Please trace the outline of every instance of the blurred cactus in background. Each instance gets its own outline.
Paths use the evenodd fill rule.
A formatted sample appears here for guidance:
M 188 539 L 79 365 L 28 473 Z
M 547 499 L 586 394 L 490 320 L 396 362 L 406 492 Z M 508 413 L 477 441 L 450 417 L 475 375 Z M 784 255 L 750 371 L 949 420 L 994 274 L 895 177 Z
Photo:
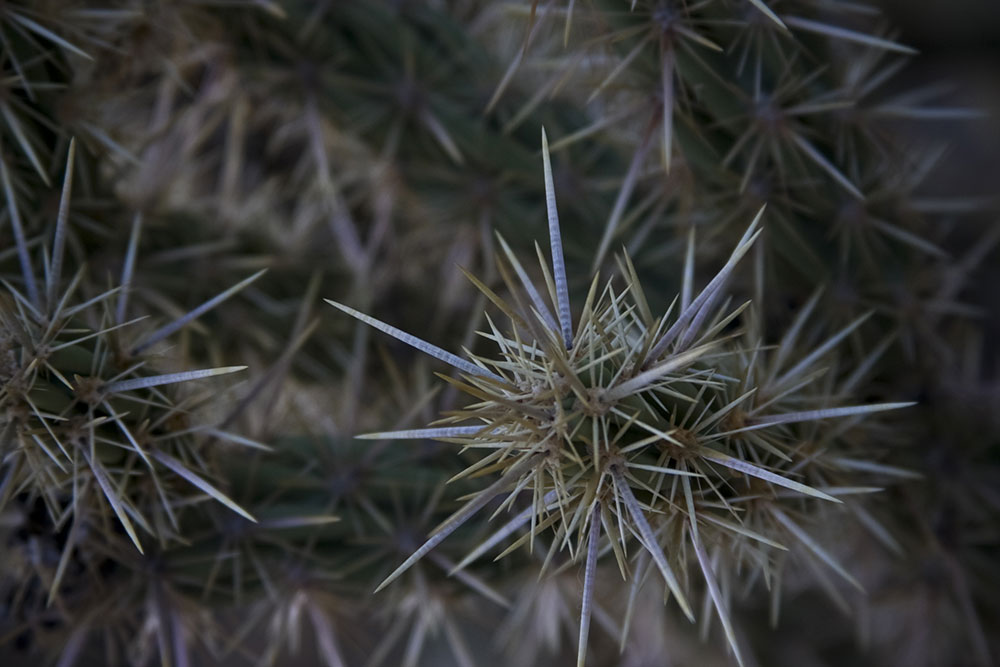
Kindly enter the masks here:
M 0 662 L 12 665 L 692 665 L 994 665 L 1000 658 L 1000 382 L 996 349 L 997 205 L 987 179 L 956 180 L 961 166 L 946 138 L 992 122 L 918 69 L 923 58 L 875 5 L 823 0 L 308 1 L 304 0 L 0 0 Z

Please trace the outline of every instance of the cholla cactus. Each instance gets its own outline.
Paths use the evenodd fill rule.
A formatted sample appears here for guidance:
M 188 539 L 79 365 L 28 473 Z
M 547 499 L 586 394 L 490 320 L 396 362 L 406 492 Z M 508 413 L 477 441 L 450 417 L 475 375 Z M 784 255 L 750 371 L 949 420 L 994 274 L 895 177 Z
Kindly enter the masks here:
M 60 663 L 287 662 L 297 656 L 330 664 L 559 662 L 573 653 L 595 665 L 719 664 L 727 651 L 746 662 L 803 664 L 830 646 L 799 628 L 818 619 L 846 652 L 855 626 L 877 662 L 992 663 L 996 580 L 996 422 L 966 408 L 997 397 L 988 347 L 946 371 L 997 323 L 979 318 L 997 235 L 975 228 L 976 198 L 950 198 L 935 167 L 944 149 L 922 150 L 909 124 L 976 115 L 895 79 L 914 53 L 872 5 L 821 0 L 595 0 L 318 3 L 307 0 L 115 0 L 98 9 L 76 0 L 0 0 L 0 545 L 0 663 L 13 643 Z M 312 318 L 318 294 L 379 314 L 428 340 L 459 340 L 473 355 L 453 356 L 366 316 L 361 318 L 431 353 L 400 373 L 389 354 L 372 363 L 369 327 L 347 318 Z M 548 193 L 557 192 L 571 231 L 538 268 L 523 260 Z M 71 136 L 79 142 L 72 212 L 51 191 Z M 536 177 L 536 126 L 558 135 L 545 179 Z M 893 396 L 920 395 L 922 408 L 865 420 Z M 438 393 L 426 368 L 439 358 L 458 368 Z M 344 434 L 428 425 L 432 427 L 346 444 Z M 824 591 L 845 617 L 829 619 L 816 594 Z M 253 374 L 212 380 L 232 364 L 247 365 Z M 469 268 L 480 291 L 466 289 L 454 262 Z M 248 375 L 238 400 L 219 386 Z M 757 630 L 785 615 L 774 642 Z M 231 445 L 257 447 L 251 456 L 226 456 Z M 712 631 L 728 641 L 698 645 Z
M 84 530 L 116 530 L 107 520 L 111 513 L 140 552 L 143 548 L 136 526 L 162 543 L 179 538 L 178 512 L 197 499 L 189 492 L 195 489 L 252 518 L 209 480 L 214 475 L 203 448 L 209 439 L 242 440 L 195 418 L 213 394 L 180 393 L 176 385 L 242 370 L 241 366 L 159 373 L 155 369 L 163 364 L 155 345 L 258 277 L 253 276 L 179 318 L 152 331 L 140 324 L 146 317 L 128 319 L 128 291 L 136 264 L 139 226 L 137 222 L 119 286 L 106 290 L 89 290 L 82 268 L 68 282 L 63 279 L 75 151 L 71 144 L 58 215 L 49 249 L 28 242 L 17 205 L 9 207 L 20 271 L 19 283 L 5 281 L 0 299 L 2 374 L 0 397 L 0 471 L 0 510 L 15 498 L 28 506 L 41 501 L 55 530 L 70 526 L 70 535 L 58 568 L 47 584 L 55 596 L 65 566 Z M 40 254 L 46 273 L 42 282 L 35 277 L 36 254 Z M 12 189 L 7 171 L 0 164 L 0 179 L 8 193 Z
M 625 288 L 620 292 L 610 280 L 602 290 L 595 275 L 578 321 L 573 323 L 547 141 L 542 134 L 552 265 L 541 262 L 547 290 L 537 290 L 519 261 L 502 241 L 509 267 L 500 267 L 513 301 L 506 301 L 477 279 L 469 276 L 511 322 L 505 333 L 488 318 L 489 330 L 481 334 L 498 347 L 498 356 L 463 359 L 339 303 L 329 302 L 343 311 L 451 365 L 462 373 L 460 378 L 443 378 L 475 400 L 427 429 L 375 433 L 362 437 L 377 439 L 440 439 L 483 455 L 456 477 L 498 474 L 498 479 L 472 497 L 378 587 L 387 586 L 498 496 L 506 495 L 496 513 L 510 506 L 524 492 L 532 502 L 455 568 L 455 572 L 501 541 L 528 527 L 519 544 L 552 532 L 546 564 L 563 548 L 584 565 L 584 573 L 577 662 L 584 664 L 599 556 L 610 549 L 624 578 L 642 576 L 629 553 L 634 539 L 645 551 L 684 614 L 694 621 L 693 589 L 685 569 L 696 562 L 737 662 L 744 663 L 728 609 L 729 583 L 759 571 L 767 582 L 779 579 L 780 553 L 794 547 L 819 559 L 851 582 L 851 576 L 801 525 L 815 506 L 858 491 L 852 467 L 838 438 L 823 438 L 823 422 L 903 407 L 910 403 L 832 406 L 838 396 L 811 389 L 823 371 L 815 363 L 852 330 L 856 323 L 797 359 L 796 338 L 812 305 L 775 351 L 733 330 L 749 304 L 733 307 L 723 298 L 725 283 L 759 235 L 760 211 L 721 270 L 697 295 L 693 289 L 692 242 L 681 293 L 664 315 L 655 317 L 628 257 L 621 262 Z M 541 295 L 547 291 L 555 313 Z

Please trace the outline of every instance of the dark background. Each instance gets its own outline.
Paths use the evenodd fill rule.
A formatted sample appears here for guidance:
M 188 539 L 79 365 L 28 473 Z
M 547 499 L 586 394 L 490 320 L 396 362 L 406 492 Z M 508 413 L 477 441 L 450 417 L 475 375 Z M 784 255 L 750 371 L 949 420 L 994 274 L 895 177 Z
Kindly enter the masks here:
M 946 99 L 956 104 L 980 108 L 987 114 L 984 118 L 971 122 L 967 120 L 939 123 L 916 124 L 912 131 L 937 134 L 952 145 L 946 164 L 951 169 L 939 170 L 941 192 L 989 195 L 995 198 L 1000 194 L 998 172 L 1000 149 L 1000 3 L 995 0 L 952 0 L 940 1 L 878 0 L 886 13 L 887 23 L 899 28 L 901 41 L 921 51 L 899 78 L 899 84 L 942 84 L 952 88 Z

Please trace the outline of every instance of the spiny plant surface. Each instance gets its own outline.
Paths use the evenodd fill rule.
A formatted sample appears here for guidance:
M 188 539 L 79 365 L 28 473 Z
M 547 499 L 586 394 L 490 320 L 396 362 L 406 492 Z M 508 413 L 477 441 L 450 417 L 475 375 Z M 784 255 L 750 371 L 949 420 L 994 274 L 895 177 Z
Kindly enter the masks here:
M 498 475 L 495 482 L 475 494 L 378 587 L 383 589 L 502 493 L 507 496 L 493 515 L 511 506 L 523 492 L 532 502 L 457 566 L 455 572 L 493 547 L 528 527 L 515 543 L 533 545 L 538 537 L 552 535 L 543 569 L 562 548 L 584 568 L 577 663 L 585 662 L 598 559 L 612 552 L 623 578 L 634 581 L 652 561 L 683 614 L 694 621 L 693 586 L 686 569 L 695 563 L 738 663 L 744 663 L 727 605 L 734 579 L 759 577 L 770 586 L 778 585 L 783 554 L 793 544 L 856 585 L 852 576 L 801 526 L 819 503 L 842 503 L 841 498 L 872 491 L 860 485 L 865 464 L 850 457 L 851 449 L 825 421 L 904 407 L 911 403 L 836 405 L 840 397 L 818 380 L 825 370 L 817 364 L 858 322 L 804 353 L 796 349 L 796 337 L 812 307 L 806 309 L 778 347 L 768 348 L 737 325 L 749 303 L 734 308 L 724 297 L 725 282 L 759 235 L 760 211 L 721 270 L 696 296 L 692 284 L 693 234 L 682 292 L 663 316 L 654 316 L 627 256 L 622 260 L 623 292 L 595 276 L 577 322 L 573 322 L 547 141 L 543 132 L 544 175 L 550 235 L 551 269 L 538 252 L 546 287 L 539 291 L 501 238 L 508 266 L 499 266 L 513 300 L 507 302 L 475 277 L 469 276 L 511 323 L 505 333 L 487 316 L 489 330 L 480 334 L 497 345 L 497 355 L 460 357 L 332 300 L 335 307 L 453 366 L 461 377 L 440 376 L 475 401 L 446 415 L 432 428 L 369 434 L 370 439 L 440 439 L 479 454 L 478 460 L 455 477 Z M 634 543 L 645 556 L 636 558 Z
M 933 89 L 889 93 L 890 82 L 915 52 L 886 30 L 874 7 L 824 2 L 694 2 L 653 0 L 646 2 L 582 2 L 512 5 L 506 17 L 526 23 L 522 50 L 513 56 L 493 100 L 528 85 L 559 99 L 571 99 L 587 113 L 588 122 L 552 146 L 554 151 L 595 141 L 614 146 L 628 167 L 608 190 L 615 196 L 594 251 L 594 268 L 606 261 L 615 242 L 627 244 L 640 271 L 671 255 L 670 234 L 649 236 L 650 230 L 681 229 L 695 223 L 731 242 L 739 236 L 741 221 L 768 201 L 769 231 L 760 244 L 769 257 L 767 269 L 783 290 L 805 285 L 803 300 L 814 286 L 862 271 L 878 284 L 887 267 L 925 261 L 943 253 L 935 212 L 914 193 L 941 156 L 940 148 L 901 142 L 893 124 L 973 118 L 977 111 L 938 103 Z M 867 308 L 856 302 L 852 318 Z
M 216 427 L 204 413 L 217 394 L 180 390 L 194 381 L 243 370 L 243 366 L 160 372 L 165 360 L 158 344 L 258 277 L 253 276 L 180 317 L 157 328 L 143 326 L 146 317 L 128 318 L 129 288 L 136 265 L 139 223 L 135 227 L 119 285 L 105 290 L 86 284 L 83 266 L 65 281 L 70 195 L 72 187 L 75 146 L 71 142 L 59 208 L 49 243 L 26 239 L 18 207 L 9 207 L 19 271 L 4 277 L 0 301 L 0 380 L 0 512 L 12 507 L 30 515 L 40 504 L 52 533 L 68 532 L 56 566 L 51 572 L 41 559 L 35 562 L 51 603 L 59 594 L 61 580 L 75 553 L 89 540 L 113 540 L 122 529 L 138 551 L 144 551 L 140 531 L 162 544 L 182 540 L 179 516 L 209 496 L 252 521 L 252 517 L 214 484 L 217 469 L 207 446 L 211 440 L 253 446 L 257 443 Z M 8 172 L 0 163 L 0 180 L 7 191 L 11 188 Z M 40 259 L 45 272 L 41 279 L 34 273 Z
M 624 456 L 633 492 L 657 537 L 704 635 L 719 628 L 690 533 L 696 526 L 745 656 L 773 665 L 827 660 L 831 645 L 874 664 L 993 664 L 997 577 L 996 423 L 965 408 L 996 405 L 996 371 L 990 365 L 989 269 L 1000 234 L 975 227 L 977 199 L 939 191 L 941 120 L 975 118 L 976 111 L 942 104 L 939 87 L 893 92 L 921 61 L 871 4 L 817 0 L 589 0 L 585 2 L 311 2 L 115 0 L 95 9 L 77 0 L 0 1 L 0 163 L 11 181 L 0 197 L 0 270 L 16 292 L 9 320 L 28 330 L 8 346 L 13 391 L 28 376 L 42 420 L 16 399 L 26 427 L 12 453 L 22 490 L 0 509 L 0 652 L 21 645 L 61 663 L 197 663 L 199 652 L 276 665 L 311 649 L 328 665 L 363 664 L 380 631 L 394 643 L 370 659 L 420 664 L 450 653 L 457 664 L 492 663 L 489 638 L 506 645 L 512 665 L 564 659 L 560 635 L 579 635 L 579 588 L 594 510 L 573 492 L 615 486 L 583 437 L 594 421 L 624 428 L 623 417 L 574 412 L 577 394 L 543 376 L 544 357 L 560 357 L 589 391 L 626 374 L 631 347 L 582 371 L 581 353 L 530 343 L 563 334 L 553 306 L 543 327 L 506 250 L 507 306 L 522 319 L 475 336 L 487 293 L 463 289 L 456 261 L 496 290 L 494 226 L 523 258 L 545 202 L 533 155 L 538 124 L 555 134 L 553 180 L 573 230 L 565 240 L 567 290 L 582 298 L 592 284 L 586 267 L 614 268 L 614 249 L 624 244 L 622 277 L 597 286 L 587 314 L 574 302 L 573 339 L 594 336 L 581 323 L 614 327 L 613 305 L 633 344 L 660 320 L 640 314 L 636 284 L 659 316 L 678 285 L 687 285 L 662 324 L 664 332 L 694 299 L 703 268 L 723 265 L 765 200 L 767 224 L 726 284 L 733 300 L 753 299 L 701 355 L 653 390 L 663 407 L 615 405 L 640 412 L 618 442 L 654 437 L 639 422 L 839 499 L 839 503 L 803 495 L 659 441 Z M 578 474 L 556 482 L 543 471 L 510 500 L 495 499 L 377 597 L 369 591 L 482 483 L 473 475 L 442 490 L 433 485 L 504 446 L 496 433 L 456 455 L 447 443 L 411 441 L 401 465 L 379 442 L 358 466 L 346 456 L 342 434 L 430 422 L 435 414 L 481 416 L 445 428 L 505 419 L 500 411 L 456 405 L 457 385 L 435 392 L 424 358 L 404 370 L 369 360 L 369 329 L 342 318 L 311 319 L 318 293 L 378 314 L 428 340 L 461 339 L 488 371 L 563 398 L 561 424 L 580 459 L 547 466 Z M 590 661 L 618 664 L 705 664 L 728 646 L 700 646 L 677 605 L 663 606 L 659 567 L 637 537 L 624 548 L 602 524 L 591 605 Z M 49 369 L 22 374 L 45 340 L 61 348 L 51 362 L 107 389 L 114 418 L 95 425 L 97 460 L 143 547 L 138 551 L 89 467 L 62 454 L 69 426 L 51 415 L 89 410 Z M 921 408 L 860 424 L 858 416 L 771 425 L 726 436 L 706 421 L 734 401 L 723 422 L 847 406 L 920 395 Z M 62 270 L 54 271 L 58 171 L 71 136 L 80 143 Z M 231 365 L 249 365 L 238 401 L 211 379 L 123 390 L 117 383 Z M 173 320 L 237 282 L 241 293 L 148 349 L 131 354 L 157 326 L 140 314 Z M 501 563 L 482 558 L 458 570 L 479 580 L 442 577 L 491 531 L 485 517 L 504 501 L 518 519 L 475 554 L 512 547 Z M 260 521 L 253 524 L 153 458 L 149 469 L 118 422 L 146 451 L 167 453 Z M 49 340 L 45 296 L 52 281 L 70 309 L 97 298 Z M 693 346 L 736 309 L 715 302 Z M 522 353 L 509 348 L 517 330 L 531 359 L 515 369 L 492 366 Z M 578 527 L 567 531 L 550 494 L 561 489 Z M 698 519 L 691 521 L 682 475 L 642 469 L 640 465 L 686 471 Z M 290 464 L 295 436 L 304 431 L 321 441 Z M 21 249 L 26 248 L 41 304 L 33 312 Z M 233 438 L 276 448 L 227 457 Z M 787 550 L 711 523 L 710 515 L 756 533 Z M 420 493 L 397 498 L 415 472 L 429 480 Z M 609 553 L 623 551 L 629 582 L 623 586 Z M 495 595 L 469 605 L 484 585 L 512 603 L 507 614 Z M 803 532 L 819 553 L 778 519 L 775 508 Z M 778 636 L 765 632 L 779 606 L 784 612 Z M 469 635 L 468 616 L 497 631 Z M 986 354 L 956 361 L 984 338 Z M 491 396 L 507 390 L 460 380 Z M 626 506 L 620 532 L 637 531 Z M 746 596 L 763 581 L 771 596 Z M 129 360 L 147 364 L 121 378 Z M 266 279 L 242 281 L 265 266 Z

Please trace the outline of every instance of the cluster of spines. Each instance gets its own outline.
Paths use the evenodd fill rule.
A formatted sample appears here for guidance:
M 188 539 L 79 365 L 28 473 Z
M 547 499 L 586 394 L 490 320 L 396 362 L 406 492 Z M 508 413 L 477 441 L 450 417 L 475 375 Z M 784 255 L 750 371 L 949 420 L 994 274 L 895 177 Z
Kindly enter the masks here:
M 794 357 L 799 331 L 812 310 L 810 305 L 773 355 L 756 340 L 746 339 L 735 345 L 729 332 L 747 305 L 729 310 L 723 297 L 726 281 L 757 238 L 761 210 L 722 269 L 699 294 L 688 283 L 665 315 L 655 319 L 629 260 L 624 260 L 626 291 L 618 295 L 611 282 L 600 292 L 596 276 L 577 325 L 573 326 L 547 142 L 542 134 L 552 265 L 543 267 L 548 290 L 535 289 L 511 252 L 506 258 L 519 279 L 506 285 L 515 296 L 510 304 L 475 278 L 471 278 L 510 321 L 511 331 L 505 334 L 487 317 L 489 331 L 481 334 L 499 347 L 497 359 L 472 354 L 471 362 L 336 302 L 330 304 L 458 369 L 463 379 L 443 378 L 476 401 L 430 428 L 370 434 L 373 439 L 441 439 L 482 455 L 456 478 L 493 473 L 500 477 L 469 500 L 379 586 L 388 585 L 498 496 L 506 497 L 494 514 L 508 507 L 524 492 L 533 503 L 486 541 L 489 548 L 527 527 L 529 545 L 541 534 L 553 532 L 546 563 L 563 547 L 585 564 L 577 662 L 585 658 L 599 553 L 611 548 L 623 576 L 630 576 L 628 549 L 634 537 L 650 557 L 686 616 L 695 620 L 682 566 L 696 561 L 737 661 L 743 661 L 716 569 L 720 560 L 734 571 L 761 570 L 765 581 L 776 579 L 771 549 L 785 550 L 789 540 L 857 585 L 848 572 L 793 519 L 785 493 L 841 503 L 836 496 L 870 492 L 870 487 L 851 483 L 851 466 L 838 464 L 842 448 L 815 426 L 825 450 L 804 452 L 809 443 L 799 425 L 905 407 L 909 402 L 829 407 L 833 395 L 808 396 L 808 388 L 824 371 L 816 364 L 861 322 L 856 321 L 798 359 Z M 711 560 L 701 534 L 715 543 Z M 481 546 L 461 566 L 487 550 Z M 797 480 L 822 481 L 818 488 Z M 540 294 L 547 292 L 555 315 Z
M 3 537 L 13 554 L 0 573 L 0 586 L 12 607 L 4 622 L 4 635 L 28 634 L 39 619 L 54 626 L 90 625 L 102 602 L 93 598 L 97 567 L 130 568 L 155 554 L 185 541 L 185 528 L 210 498 L 252 522 L 254 518 L 222 490 L 219 448 L 264 446 L 219 425 L 209 408 L 219 394 L 193 391 L 205 379 L 242 370 L 245 366 L 183 369 L 186 360 L 164 355 L 163 341 L 258 278 L 258 273 L 156 329 L 144 325 L 148 316 L 130 317 L 129 295 L 137 265 L 139 223 L 135 225 L 118 285 L 109 289 L 100 289 L 66 251 L 76 234 L 69 222 L 76 147 L 71 142 L 56 220 L 43 237 L 29 238 L 25 211 L 12 201 L 8 210 L 14 232 L 14 252 L 5 259 L 1 308 L 3 365 L 0 404 L 0 511 L 8 517 Z M 5 168 L 0 175 L 9 194 L 10 178 Z M 82 626 L 77 629 L 79 644 L 85 634 Z

